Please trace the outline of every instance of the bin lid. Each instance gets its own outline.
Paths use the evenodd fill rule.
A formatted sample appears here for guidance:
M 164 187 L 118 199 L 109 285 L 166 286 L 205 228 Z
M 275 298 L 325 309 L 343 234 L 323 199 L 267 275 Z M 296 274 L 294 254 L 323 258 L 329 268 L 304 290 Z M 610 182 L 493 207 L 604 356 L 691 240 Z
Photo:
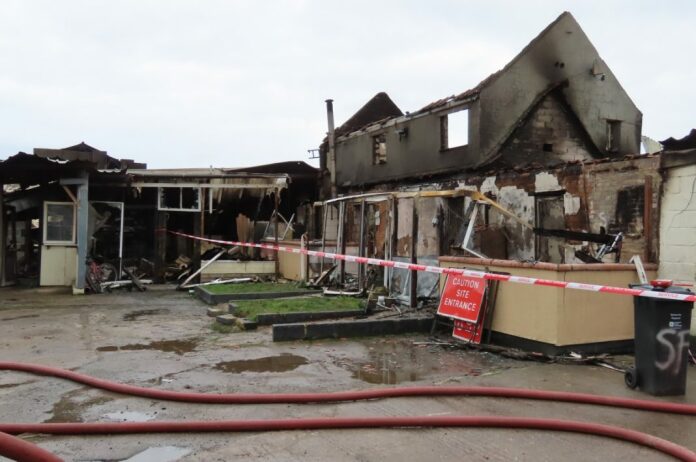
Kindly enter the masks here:
M 650 282 L 650 284 L 629 284 L 629 288 L 644 290 L 652 290 L 670 293 L 686 294 L 690 295 L 694 293 L 685 287 L 672 285 L 672 281 L 668 281 L 670 283 L 668 284 L 662 281 L 666 281 L 668 280 L 655 280 Z

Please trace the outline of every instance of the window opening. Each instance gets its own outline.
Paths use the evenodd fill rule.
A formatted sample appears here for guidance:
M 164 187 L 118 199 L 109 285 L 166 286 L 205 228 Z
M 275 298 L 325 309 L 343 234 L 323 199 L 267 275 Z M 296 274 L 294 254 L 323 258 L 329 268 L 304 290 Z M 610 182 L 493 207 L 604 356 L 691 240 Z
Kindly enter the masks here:
M 621 128 L 621 121 L 615 120 L 607 120 L 607 143 L 606 147 L 607 151 L 612 152 L 619 151 L 620 146 Z
M 387 150 L 386 137 L 384 133 L 374 136 L 373 137 L 373 164 L 376 165 L 385 164 L 387 161 Z
M 464 109 L 456 112 L 451 113 L 441 117 L 441 147 L 443 150 L 468 145 L 469 115 L 468 109 Z
M 55 202 L 44 202 L 44 244 L 75 244 L 75 227 L 76 221 L 75 204 L 71 203 Z
M 169 211 L 177 211 L 192 212 L 201 211 L 201 188 L 185 187 L 158 187 L 158 210 Z

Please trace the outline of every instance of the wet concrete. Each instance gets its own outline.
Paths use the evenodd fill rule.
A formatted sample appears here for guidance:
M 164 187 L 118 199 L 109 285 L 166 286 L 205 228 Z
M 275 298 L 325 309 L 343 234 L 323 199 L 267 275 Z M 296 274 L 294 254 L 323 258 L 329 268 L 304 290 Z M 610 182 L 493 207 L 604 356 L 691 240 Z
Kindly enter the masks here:
M 149 448 L 133 456 L 123 460 L 122 462 L 173 462 L 190 453 L 191 449 L 173 446 L 162 446 L 156 447 Z
M 86 388 L 81 388 L 64 394 L 57 402 L 55 402 L 51 411 L 51 417 L 43 421 L 46 423 L 56 423 L 83 422 L 82 415 L 84 411 L 94 406 L 106 403 L 114 399 L 108 396 L 97 396 L 85 397 Z
M 622 374 L 601 367 L 521 362 L 488 354 L 429 345 L 426 335 L 273 344 L 268 327 L 258 331 L 225 334 L 213 331 L 204 304 L 183 293 L 152 288 L 146 292 L 77 297 L 62 293 L 0 289 L 0 317 L 17 319 L 0 323 L 0 346 L 3 360 L 47 364 L 133 385 L 210 393 L 335 391 L 394 385 L 468 385 L 524 387 L 656 399 L 625 387 Z M 226 434 L 118 435 L 93 437 L 37 435 L 30 440 L 68 460 L 99 461 L 148 460 L 213 461 L 217 460 L 354 461 L 454 460 L 461 459 L 497 461 L 518 460 L 553 461 L 616 460 L 630 462 L 669 460 L 653 451 L 603 438 L 562 433 L 484 429 L 375 429 L 355 430 Z M 560 418 L 599 422 L 647 432 L 696 449 L 696 421 L 691 417 L 565 404 L 484 398 L 404 398 L 339 404 L 226 406 L 165 402 L 108 393 L 63 380 L 0 371 L 0 414 L 2 421 L 38 422 L 48 421 L 191 420 L 297 418 L 303 417 L 429 415 L 504 415 Z M 687 396 L 666 400 L 696 403 L 696 367 L 689 368 Z M 159 448 L 178 448 L 183 452 L 169 452 Z
M 122 319 L 125 321 L 134 321 L 140 319 L 145 316 L 151 316 L 163 314 L 166 314 L 170 312 L 168 309 L 151 309 L 147 310 L 139 310 L 133 311 L 124 315 Z
M 0 319 L 0 321 L 12 321 L 21 319 L 36 318 L 40 316 L 35 314 L 34 314 L 32 315 L 24 315 L 12 317 L 4 318 Z
M 12 388 L 26 384 L 31 382 L 23 382 L 19 383 L 16 383 L 0 384 L 0 389 L 8 388 Z
M 277 373 L 290 371 L 308 363 L 307 358 L 287 353 L 274 356 L 269 356 L 253 359 L 249 359 L 230 361 L 225 361 L 217 363 L 213 368 L 229 373 L 256 372 L 272 372 Z
M 104 414 L 103 417 L 108 420 L 120 422 L 143 422 L 153 420 L 157 415 L 157 411 L 146 413 L 147 412 L 129 411 L 118 411 Z
M 470 351 L 464 352 L 460 350 L 449 354 L 442 354 L 441 347 L 424 345 L 414 346 L 412 340 L 395 337 L 386 339 L 372 339 L 367 341 L 369 353 L 367 361 L 337 360 L 336 364 L 351 371 L 352 377 L 371 384 L 395 384 L 420 380 L 431 375 L 445 373 L 451 378 L 470 376 L 490 375 L 515 366 L 499 357 L 488 353 Z
M 145 344 L 130 344 L 119 346 L 111 345 L 98 347 L 96 350 L 102 352 L 127 351 L 152 350 L 158 350 L 164 352 L 172 352 L 181 355 L 194 351 L 198 346 L 200 339 L 196 338 L 189 338 L 191 339 L 173 340 L 167 340 L 155 341 Z

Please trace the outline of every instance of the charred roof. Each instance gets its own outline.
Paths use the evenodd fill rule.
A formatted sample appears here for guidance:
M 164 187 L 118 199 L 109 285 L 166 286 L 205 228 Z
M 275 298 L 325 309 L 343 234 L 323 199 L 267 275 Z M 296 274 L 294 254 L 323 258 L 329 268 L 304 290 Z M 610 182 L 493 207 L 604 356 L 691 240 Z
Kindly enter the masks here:
M 676 139 L 672 137 L 669 138 L 660 142 L 663 146 L 665 150 L 670 150 L 675 151 L 679 150 L 696 149 L 696 129 L 692 129 L 689 134 L 680 139 Z

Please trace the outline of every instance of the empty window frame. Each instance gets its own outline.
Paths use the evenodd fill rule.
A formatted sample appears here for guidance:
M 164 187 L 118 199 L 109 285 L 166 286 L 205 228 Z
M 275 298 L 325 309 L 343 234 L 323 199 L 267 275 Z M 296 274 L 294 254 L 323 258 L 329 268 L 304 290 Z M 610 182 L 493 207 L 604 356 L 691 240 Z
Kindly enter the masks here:
M 386 135 L 383 133 L 372 137 L 373 142 L 372 146 L 373 160 L 373 164 L 376 165 L 385 164 L 387 161 L 387 150 Z
M 468 137 L 469 125 L 469 112 L 467 108 L 456 112 L 450 113 L 441 117 L 440 119 L 441 149 L 444 150 L 462 146 L 468 145 L 469 141 Z
M 609 152 L 616 152 L 620 150 L 621 128 L 621 121 L 617 120 L 607 120 L 607 137 L 606 150 Z
M 70 202 L 47 202 L 44 202 L 43 231 L 43 243 L 46 245 L 70 245 L 75 244 L 76 212 L 75 204 Z
M 173 211 L 194 212 L 201 211 L 201 188 L 191 187 L 158 187 L 158 210 L 167 211 Z

